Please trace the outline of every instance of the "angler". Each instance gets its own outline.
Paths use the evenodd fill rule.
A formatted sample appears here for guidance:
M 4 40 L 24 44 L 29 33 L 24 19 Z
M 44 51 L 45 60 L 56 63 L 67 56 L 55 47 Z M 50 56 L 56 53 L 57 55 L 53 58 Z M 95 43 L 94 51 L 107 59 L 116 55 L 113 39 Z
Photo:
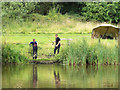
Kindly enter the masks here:
M 38 47 L 37 46 L 38 44 L 35 40 L 34 38 L 33 41 L 28 44 L 31 45 L 32 43 L 33 49 L 33 59 L 37 59 L 37 53 Z
M 54 50 L 54 54 L 56 54 L 56 50 L 58 49 L 57 55 L 58 53 L 59 55 L 60 45 L 60 37 L 59 39 L 58 34 L 55 35 L 56 39 L 55 41 L 56 43 Z

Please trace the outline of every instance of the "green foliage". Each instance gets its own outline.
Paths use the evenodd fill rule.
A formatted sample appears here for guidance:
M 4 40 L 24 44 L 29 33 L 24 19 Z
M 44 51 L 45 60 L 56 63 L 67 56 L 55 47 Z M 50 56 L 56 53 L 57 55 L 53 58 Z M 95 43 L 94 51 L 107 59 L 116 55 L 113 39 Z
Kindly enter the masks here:
M 59 60 L 67 61 L 67 63 L 68 65 L 71 61 L 72 65 L 75 61 L 76 64 L 86 64 L 87 61 L 90 64 L 97 64 L 98 61 L 98 64 L 108 64 L 106 65 L 111 64 L 118 63 L 118 48 L 117 46 L 113 47 L 109 47 L 100 43 L 97 42 L 91 45 L 90 46 L 89 42 L 83 39 L 84 40 L 80 41 L 74 42 L 69 45 L 67 45 L 64 49 L 63 48 L 61 52 L 63 52 L 58 56 L 60 56 Z
M 70 13 L 68 14 L 74 15 L 72 14 L 77 14 L 81 15 L 81 12 L 82 8 L 86 6 L 85 2 L 59 2 L 61 3 L 56 3 L 61 6 L 61 8 L 60 12 L 63 14 Z
M 28 16 L 28 14 L 32 13 L 35 8 L 36 3 L 30 2 L 4 2 L 6 3 L 2 3 L 2 5 L 3 13 L 2 11 L 3 17 L 7 18 L 11 18 L 20 20 L 21 21 Z
M 72 16 L 67 14 L 65 15 L 61 15 L 59 12 L 59 14 L 55 12 L 56 10 L 57 12 L 56 8 L 53 14 L 52 12 L 51 14 L 52 10 L 49 15 L 45 16 L 37 14 L 31 14 L 28 18 L 28 20 L 22 22 L 18 20 L 8 19 L 10 20 L 6 23 L 3 19 L 2 26 L 2 30 L 3 28 L 2 33 L 5 34 L 33 34 L 50 33 L 71 33 L 71 34 L 75 33 L 79 34 L 77 33 L 90 33 L 92 32 L 92 28 L 101 23 L 97 22 L 83 22 L 84 18 L 80 17 L 79 17 L 76 15 L 72 15 Z M 34 18 L 34 22 L 33 20 Z
M 10 44 L 6 44 L 8 45 L 1 45 L 3 46 L 2 49 L 2 62 L 5 63 L 22 63 L 26 62 L 26 58 L 27 59 L 25 56 L 21 55 L 20 51 L 19 51 L 15 49 L 14 50 L 14 45 Z
M 102 22 L 105 21 L 106 23 L 106 21 L 110 23 L 119 23 L 120 19 L 120 5 L 119 7 L 120 3 L 120 2 L 96 2 L 94 3 L 86 3 L 86 8 L 85 6 L 82 10 L 82 14 L 85 18 L 86 16 L 86 20 L 93 20 L 91 19 Z
M 48 15 L 49 19 L 59 19 L 60 15 L 63 14 L 68 14 L 72 15 L 77 14 L 79 16 L 83 16 L 83 20 L 91 20 L 103 22 L 115 23 L 118 24 L 120 20 L 120 2 L 67 2 L 61 3 L 53 2 L 3 2 L 2 4 L 2 8 L 3 20 L 5 20 L 7 24 L 7 20 L 8 22 L 11 17 L 13 19 L 22 21 L 25 20 L 31 16 L 31 14 L 36 13 L 43 15 Z
M 60 16 L 61 18 L 60 9 L 59 5 L 55 7 L 54 5 L 54 8 L 50 9 L 48 14 L 48 18 L 49 20 L 60 21 L 61 20 Z
M 47 15 L 48 14 L 50 9 L 51 9 L 53 4 L 51 3 L 53 2 L 37 2 L 37 4 L 36 4 L 34 12 L 42 15 Z

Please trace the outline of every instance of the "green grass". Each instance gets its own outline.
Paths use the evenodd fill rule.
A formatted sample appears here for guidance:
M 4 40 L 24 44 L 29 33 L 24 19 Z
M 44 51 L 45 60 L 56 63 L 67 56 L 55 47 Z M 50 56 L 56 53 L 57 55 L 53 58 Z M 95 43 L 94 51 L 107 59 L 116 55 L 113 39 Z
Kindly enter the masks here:
M 66 47 L 60 52 L 62 52 L 59 56 L 59 60 L 65 61 L 66 64 L 73 64 L 71 65 L 76 64 L 80 65 L 83 64 L 88 64 L 92 65 L 99 64 L 109 65 L 114 64 L 118 64 L 118 44 L 117 40 L 101 40 L 100 44 L 97 38 L 97 40 L 91 40 L 93 39 L 89 40 L 84 38 L 83 40 L 80 40 L 72 42 L 69 46 L 67 44 Z
M 6 18 L 3 18 L 2 24 L 3 26 L 3 33 L 14 34 L 30 34 L 51 33 L 51 34 L 54 33 L 61 33 L 65 34 L 67 33 L 71 34 L 70 33 L 74 34 L 79 33 L 77 34 L 84 33 L 91 33 L 93 28 L 97 26 L 98 25 L 102 24 L 103 23 L 95 22 L 83 22 L 80 17 L 75 18 L 74 16 L 66 15 L 68 14 L 64 15 L 58 14 L 57 13 L 51 16 L 51 13 L 50 15 L 42 16 L 44 15 L 34 14 L 30 15 L 27 19 L 22 22 L 18 20 L 8 19 L 7 21 Z M 35 19 L 35 21 L 32 21 L 32 19 Z
M 29 46 L 29 42 L 31 42 L 34 37 L 38 43 L 38 59 L 36 60 L 60 60 L 67 61 L 66 65 L 67 64 L 69 64 L 70 60 L 73 65 L 74 61 L 76 64 L 86 64 L 86 58 L 87 60 L 88 58 L 90 65 L 93 61 L 95 64 L 98 59 L 98 64 L 104 64 L 106 63 L 111 64 L 118 63 L 118 44 L 117 40 L 101 40 L 100 44 L 99 42 L 98 44 L 98 39 L 91 40 L 91 34 L 58 34 L 61 39 L 63 38 L 69 39 L 73 39 L 72 41 L 62 40 L 61 41 L 61 43 L 60 54 L 55 56 L 55 57 L 48 55 L 53 55 L 54 47 L 54 46 L 50 40 L 54 41 L 55 39 L 55 34 L 32 34 L 34 35 L 26 34 L 28 35 L 20 34 L 11 34 L 2 38 L 3 42 L 4 45 L 8 45 L 8 44 L 13 45 L 11 46 L 15 48 L 13 49 L 20 51 L 20 54 L 28 58 L 27 60 L 32 60 L 32 47 Z M 6 44 L 4 44 L 5 42 Z M 70 46 L 69 44 L 70 42 Z
M 32 14 L 23 21 L 22 22 L 18 20 L 8 19 L 4 17 L 2 22 L 3 28 L 2 26 L 3 32 L 2 40 L 3 42 L 3 46 L 10 45 L 12 45 L 8 48 L 12 48 L 14 49 L 12 53 L 16 53 L 14 50 L 20 52 L 16 54 L 19 55 L 17 56 L 22 55 L 28 58 L 28 60 L 31 60 L 32 58 L 32 47 L 29 46 L 29 42 L 31 42 L 33 38 L 34 40 L 35 38 L 38 43 L 38 60 L 43 60 L 43 59 L 47 60 L 51 60 L 60 59 L 70 61 L 74 64 L 75 60 L 77 64 L 78 63 L 82 60 L 83 63 L 85 63 L 86 57 L 89 57 L 89 60 L 93 60 L 96 55 L 99 60 L 100 63 L 105 63 L 101 61 L 106 61 L 102 59 L 103 55 L 106 59 L 109 55 L 111 55 L 111 59 L 109 59 L 112 64 L 115 61 L 113 60 L 115 57 L 115 60 L 117 56 L 113 56 L 116 54 L 116 45 L 115 45 L 117 41 L 113 40 L 102 40 L 101 45 L 97 45 L 99 44 L 95 42 L 97 44 L 89 45 L 87 42 L 94 42 L 92 41 L 91 40 L 91 35 L 92 29 L 98 25 L 103 24 L 99 22 L 88 22 L 82 21 L 82 17 L 78 17 L 67 15 L 62 15 L 53 11 L 50 11 L 48 15 L 45 16 L 37 14 Z M 52 45 L 52 42 L 50 42 L 55 40 L 55 34 L 58 33 L 60 38 L 64 38 L 69 39 L 69 38 L 73 39 L 72 41 L 62 40 L 61 43 L 60 55 L 56 55 L 55 57 L 51 56 L 50 58 L 50 55 L 53 55 L 54 47 L 56 45 Z M 70 47 L 72 48 L 70 49 L 68 49 L 68 43 L 71 43 Z M 86 42 L 81 42 L 80 40 L 84 39 Z M 108 56 L 104 56 L 107 52 L 109 53 Z M 95 48 L 96 52 L 94 53 L 92 53 L 94 50 Z M 101 52 L 105 53 L 103 54 L 101 54 Z M 66 54 L 67 52 L 67 57 L 65 56 Z M 34 21 L 32 20 L 33 18 L 34 20 Z M 12 54 L 13 56 L 15 55 L 13 54 Z M 100 51 L 101 50 L 102 48 L 102 51 Z
M 22 55 L 26 56 L 27 57 L 29 58 L 27 59 L 32 59 L 32 47 L 29 46 L 29 42 L 31 42 L 34 37 L 38 43 L 38 59 L 48 59 L 48 60 L 52 58 L 53 59 L 56 57 L 49 57 L 49 55 L 53 55 L 54 47 L 56 45 L 52 45 L 52 42 L 50 40 L 54 41 L 55 39 L 55 34 L 40 34 L 34 35 L 36 34 L 32 35 L 16 34 L 17 35 L 13 34 L 11 35 L 9 35 L 2 38 L 3 43 L 14 45 L 14 49 L 16 49 L 20 51 Z M 82 39 L 83 37 L 88 38 L 90 38 L 90 35 L 88 34 L 59 34 L 59 37 L 62 39 L 63 38 L 76 40 L 81 38 Z M 65 46 L 68 41 L 66 40 L 62 40 L 61 43 L 61 49 L 65 47 Z

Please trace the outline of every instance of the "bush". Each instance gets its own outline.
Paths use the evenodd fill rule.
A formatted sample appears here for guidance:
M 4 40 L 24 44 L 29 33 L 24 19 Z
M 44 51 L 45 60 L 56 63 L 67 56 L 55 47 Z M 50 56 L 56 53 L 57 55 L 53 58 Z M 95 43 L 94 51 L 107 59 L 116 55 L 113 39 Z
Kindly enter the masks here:
M 2 62 L 5 63 L 24 63 L 25 62 L 27 58 L 25 56 L 21 55 L 20 51 L 19 51 L 15 49 L 14 50 L 14 46 L 10 44 L 5 44 L 7 45 L 1 45 L 3 46 L 2 49 Z

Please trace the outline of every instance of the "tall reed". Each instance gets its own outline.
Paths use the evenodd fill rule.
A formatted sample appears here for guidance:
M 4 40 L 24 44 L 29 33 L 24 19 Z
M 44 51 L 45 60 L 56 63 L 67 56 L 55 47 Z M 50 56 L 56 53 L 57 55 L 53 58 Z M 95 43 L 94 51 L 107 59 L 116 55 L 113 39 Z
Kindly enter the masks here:
M 76 42 L 72 42 L 69 46 L 67 44 L 66 47 L 61 51 L 62 53 L 58 56 L 60 56 L 60 60 L 65 61 L 66 61 L 68 65 L 69 63 L 74 64 L 89 64 L 93 65 L 98 64 L 103 64 L 107 65 L 114 64 L 118 64 L 118 46 L 116 45 L 113 46 L 111 42 L 111 44 L 108 48 L 108 46 L 103 44 L 104 43 L 99 43 L 98 41 L 92 42 L 94 41 L 84 40 L 85 39 L 77 41 Z

